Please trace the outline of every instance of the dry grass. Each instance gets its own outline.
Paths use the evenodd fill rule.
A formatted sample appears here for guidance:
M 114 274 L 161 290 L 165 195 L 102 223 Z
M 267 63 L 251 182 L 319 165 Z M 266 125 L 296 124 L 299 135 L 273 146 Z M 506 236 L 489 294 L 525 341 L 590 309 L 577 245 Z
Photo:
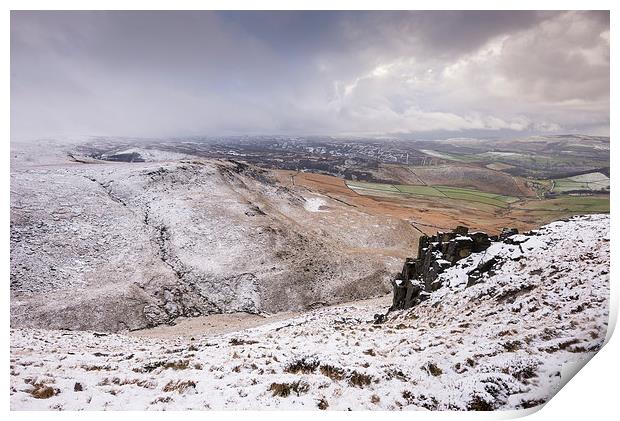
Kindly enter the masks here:
M 232 338 L 229 343 L 229 344 L 234 346 L 245 345 L 250 345 L 258 343 L 258 341 L 253 340 L 249 340 L 234 338 Z
M 157 361 L 149 363 L 144 366 L 140 368 L 133 368 L 133 372 L 144 373 L 149 373 L 159 368 L 167 369 L 182 370 L 189 368 L 190 362 L 189 360 L 179 360 L 177 361 Z
M 478 395 L 474 395 L 467 405 L 467 409 L 471 411 L 492 411 L 495 409 L 492 404 L 483 398 Z
M 298 396 L 309 391 L 310 387 L 306 382 L 301 381 L 297 381 L 292 383 L 272 383 L 269 389 L 273 394 L 273 396 L 288 397 L 291 393 L 295 393 Z
M 285 367 L 284 371 L 288 373 L 297 374 L 299 373 L 306 374 L 314 373 L 320 364 L 318 360 L 310 357 L 303 357 L 290 363 Z
M 507 352 L 515 352 L 521 348 L 521 342 L 517 340 L 513 341 L 509 341 L 502 343 L 502 345 Z
M 443 374 L 443 370 L 436 365 L 437 364 L 431 363 L 429 362 L 428 364 L 422 367 L 423 369 L 431 375 L 435 377 L 439 376 Z
M 86 371 L 111 371 L 116 369 L 116 367 L 112 367 L 111 365 L 88 365 L 84 364 L 80 367 Z
M 34 389 L 30 392 L 33 397 L 37 399 L 47 399 L 60 393 L 60 389 L 53 388 L 44 384 L 34 384 Z
M 105 378 L 97 384 L 100 386 L 111 385 L 123 386 L 126 385 L 134 385 L 148 389 L 154 389 L 157 385 L 155 382 L 143 379 L 136 379 L 138 378 L 130 379 L 120 379 L 118 376 L 113 378 Z
M 353 386 L 359 387 L 362 388 L 371 384 L 372 380 L 372 376 L 362 373 L 356 372 L 358 371 L 353 371 L 349 378 L 349 383 Z
M 164 386 L 163 391 L 166 392 L 170 392 L 177 391 L 180 395 L 186 391 L 191 388 L 196 388 L 196 383 L 190 380 L 186 381 L 179 381 L 181 380 L 173 381 L 171 380 Z
M 164 403 L 168 403 L 172 401 L 173 400 L 172 397 L 168 396 L 164 397 L 159 397 L 152 401 L 151 404 Z
M 390 380 L 393 378 L 395 378 L 399 380 L 404 382 L 408 382 L 410 377 L 406 375 L 402 370 L 390 369 L 385 371 L 388 380 Z
M 415 395 L 411 392 L 407 390 L 402 392 L 402 397 L 406 400 L 409 405 L 413 405 L 424 408 L 428 410 L 437 410 L 439 403 L 435 397 L 430 396 L 430 397 L 423 394 L 419 395 Z
M 321 373 L 327 377 L 331 379 L 336 381 L 341 380 L 345 377 L 345 373 L 343 369 L 341 368 L 326 364 L 325 365 L 321 365 L 320 370 Z

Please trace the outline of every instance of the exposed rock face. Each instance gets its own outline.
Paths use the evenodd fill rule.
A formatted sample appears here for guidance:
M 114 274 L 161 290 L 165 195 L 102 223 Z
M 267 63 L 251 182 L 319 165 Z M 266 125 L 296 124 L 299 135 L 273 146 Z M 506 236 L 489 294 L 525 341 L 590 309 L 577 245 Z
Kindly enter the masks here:
M 400 276 L 392 281 L 393 291 L 393 303 L 390 310 L 406 309 L 412 307 L 429 298 L 431 293 L 442 287 L 439 275 L 460 260 L 465 258 L 472 254 L 486 250 L 496 238 L 490 237 L 484 232 L 476 232 L 469 234 L 468 227 L 458 226 L 451 232 L 439 232 L 432 237 L 424 236 L 420 238 L 418 246 L 418 255 L 416 259 L 410 258 L 406 259 Z M 496 262 L 488 263 L 483 267 L 477 268 L 469 274 L 471 285 L 475 284 L 481 274 L 489 271 Z M 507 238 L 519 232 L 515 228 L 502 230 L 502 238 Z

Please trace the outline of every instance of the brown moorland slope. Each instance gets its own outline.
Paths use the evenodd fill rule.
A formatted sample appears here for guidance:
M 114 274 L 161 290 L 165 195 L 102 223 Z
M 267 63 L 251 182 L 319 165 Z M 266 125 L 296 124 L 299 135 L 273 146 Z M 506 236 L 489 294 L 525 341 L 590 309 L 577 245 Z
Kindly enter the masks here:
M 477 203 L 443 197 L 418 197 L 396 194 L 386 191 L 374 191 L 368 195 L 362 195 L 349 188 L 343 179 L 327 175 L 304 172 L 276 170 L 271 172 L 284 186 L 293 186 L 324 195 L 348 206 L 369 214 L 401 219 L 407 221 L 421 233 L 432 234 L 439 230 L 448 230 L 460 225 L 468 226 L 473 230 L 481 230 L 495 235 L 505 227 L 515 227 L 521 231 L 526 231 L 559 218 L 577 213 L 569 208 L 555 208 L 549 211 L 531 211 L 537 205 L 539 209 L 547 203 L 531 196 L 532 192 L 525 187 L 521 180 L 515 182 L 515 186 L 528 192 L 528 195 L 519 194 L 520 200 L 504 209 L 482 203 Z

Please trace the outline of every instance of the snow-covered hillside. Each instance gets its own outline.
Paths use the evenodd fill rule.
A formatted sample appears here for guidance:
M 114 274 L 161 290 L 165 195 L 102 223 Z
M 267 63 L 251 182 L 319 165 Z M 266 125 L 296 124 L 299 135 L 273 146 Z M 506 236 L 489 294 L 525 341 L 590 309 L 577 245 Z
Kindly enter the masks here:
M 389 291 L 390 276 L 398 270 L 405 255 L 413 249 L 419 235 L 405 220 L 371 214 L 300 187 L 283 185 L 266 170 L 236 162 L 212 160 L 124 163 L 83 162 L 71 160 L 58 149 L 47 152 L 42 148 L 14 148 L 11 175 L 11 326 L 20 327 L 114 331 L 143 328 L 171 322 L 179 317 L 243 311 L 255 313 L 278 312 L 379 296 Z
M 512 244 L 495 244 L 485 252 L 468 257 L 441 275 L 447 282 L 426 301 L 410 310 L 391 312 L 384 324 L 373 324 L 374 313 L 384 313 L 390 303 L 388 298 L 319 309 L 301 316 L 230 334 L 169 340 L 84 332 L 13 329 L 11 333 L 11 409 L 355 409 L 429 409 L 482 410 L 523 408 L 542 404 L 556 392 L 568 370 L 590 358 L 603 344 L 607 328 L 609 295 L 609 216 L 595 215 L 551 223 L 530 236 L 512 237 Z M 494 255 L 497 260 L 495 268 L 481 277 L 480 282 L 469 287 L 463 274 Z

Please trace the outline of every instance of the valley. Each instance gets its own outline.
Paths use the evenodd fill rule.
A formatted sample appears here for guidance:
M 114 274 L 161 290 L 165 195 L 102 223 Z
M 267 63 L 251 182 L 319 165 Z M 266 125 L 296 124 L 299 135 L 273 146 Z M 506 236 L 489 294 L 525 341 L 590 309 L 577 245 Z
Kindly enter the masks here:
M 607 288 L 609 186 L 608 167 L 581 169 L 579 174 L 548 172 L 534 178 L 505 172 L 508 167 L 436 157 L 417 150 L 389 147 L 388 152 L 350 143 L 324 150 L 344 155 L 319 168 L 312 159 L 298 161 L 268 148 L 250 153 L 239 146 L 234 153 L 204 146 L 197 148 L 160 142 L 99 139 L 80 143 L 50 142 L 43 146 L 13 145 L 11 164 L 11 406 L 16 409 L 151 409 L 222 408 L 441 409 L 480 410 L 534 407 L 546 401 L 557 387 L 563 365 L 582 362 L 600 348 L 605 326 Z M 473 287 L 457 284 L 464 266 L 475 269 L 476 254 L 441 275 L 445 286 L 430 294 L 430 299 L 408 310 L 388 311 L 392 286 L 406 259 L 417 255 L 419 238 L 459 226 L 495 236 L 508 227 L 537 236 L 536 247 L 515 258 L 515 246 L 506 246 L 507 263 Z M 554 309 L 560 309 L 565 330 L 552 332 Z M 44 356 L 51 348 L 57 353 L 71 355 L 52 372 L 56 358 Z M 497 302 L 497 291 L 513 289 L 520 298 Z M 572 263 L 591 273 L 583 286 Z M 558 270 L 566 273 L 572 283 L 559 285 Z M 465 342 L 467 346 L 455 356 L 448 350 Z M 450 384 L 467 391 L 458 400 Z M 307 140 L 303 150 L 324 151 Z M 534 287 L 525 281 L 544 273 Z M 485 321 L 490 314 L 499 315 L 496 323 Z M 415 365 L 407 361 L 414 352 Z

